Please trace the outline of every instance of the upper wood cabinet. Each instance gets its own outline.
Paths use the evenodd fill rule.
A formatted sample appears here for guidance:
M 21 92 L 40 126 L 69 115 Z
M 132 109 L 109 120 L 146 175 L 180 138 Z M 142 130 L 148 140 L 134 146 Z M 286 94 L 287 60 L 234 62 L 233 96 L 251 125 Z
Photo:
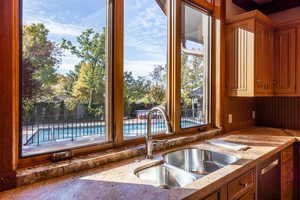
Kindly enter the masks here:
M 227 89 L 230 96 L 250 97 L 261 96 L 272 96 L 274 92 L 273 58 L 274 50 L 274 33 L 272 23 L 270 19 L 258 11 L 252 11 L 230 18 L 227 22 L 226 39 Z
M 300 96 L 300 85 L 299 76 L 300 70 L 298 66 L 300 65 L 299 53 L 300 49 L 300 25 L 294 24 L 296 25 L 291 25 L 283 27 L 278 28 L 275 32 L 275 66 L 274 64 L 275 70 L 275 96 Z M 296 79 L 298 75 L 298 80 Z

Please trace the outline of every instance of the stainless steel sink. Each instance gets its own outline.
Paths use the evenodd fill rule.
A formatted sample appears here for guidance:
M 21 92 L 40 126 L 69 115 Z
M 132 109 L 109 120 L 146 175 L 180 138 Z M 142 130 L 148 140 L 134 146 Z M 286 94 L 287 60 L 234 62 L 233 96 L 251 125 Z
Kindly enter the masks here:
M 239 158 L 235 156 L 212 151 L 195 148 L 190 148 L 188 149 L 184 149 L 167 153 L 168 154 L 163 155 L 163 160 L 150 166 L 140 168 L 135 171 L 136 176 L 137 176 L 146 183 L 160 187 L 165 189 L 182 187 L 193 182 L 198 179 L 230 164 L 236 162 Z
M 197 177 L 192 175 L 192 174 L 167 164 L 163 163 L 150 167 L 138 170 L 135 172 L 136 176 L 137 176 L 146 183 L 157 186 L 161 188 L 166 189 L 182 187 L 193 182 L 197 179 Z
M 238 157 L 231 155 L 221 153 L 212 151 L 194 148 L 189 148 L 191 149 L 185 149 L 172 152 L 168 153 L 163 156 L 166 163 L 184 170 L 190 172 L 200 175 L 206 175 L 235 162 L 238 160 Z

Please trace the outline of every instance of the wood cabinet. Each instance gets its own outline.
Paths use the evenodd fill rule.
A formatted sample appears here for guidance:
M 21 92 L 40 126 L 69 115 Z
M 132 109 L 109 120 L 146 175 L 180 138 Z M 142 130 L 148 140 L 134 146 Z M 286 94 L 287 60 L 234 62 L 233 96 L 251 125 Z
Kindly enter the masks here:
M 288 200 L 293 200 L 294 194 L 293 195 L 294 183 L 294 159 L 293 155 L 294 153 L 293 146 L 291 146 L 281 152 L 281 199 Z
M 255 192 L 256 179 L 255 178 L 255 172 L 254 170 L 250 170 L 250 171 L 239 177 L 234 180 L 228 184 L 228 200 L 248 199 L 250 198 L 248 197 L 254 196 Z
M 221 189 L 217 191 L 205 198 L 203 199 L 206 200 L 255 200 L 256 180 L 255 176 L 256 176 L 255 170 L 253 169 L 235 179 L 230 182 L 222 187 Z
M 296 79 L 298 75 L 299 78 L 300 68 L 299 70 L 300 60 L 298 55 L 300 50 L 300 25 L 290 25 L 286 27 L 281 27 L 275 31 L 275 63 L 274 67 L 275 73 L 275 96 L 300 96 L 300 81 Z
M 244 195 L 240 198 L 237 200 L 255 200 L 256 199 L 255 192 L 253 189 L 252 191 L 250 191 Z
M 271 20 L 267 17 L 258 11 L 251 11 L 229 19 L 226 32 L 226 55 L 227 77 L 227 89 L 230 96 L 244 97 L 267 96 L 272 96 L 274 92 L 273 63 L 274 55 L 274 32 Z
M 271 177 L 268 179 L 266 179 L 268 184 L 275 184 L 279 185 L 278 189 L 276 186 L 275 190 L 281 190 L 275 195 L 277 196 L 260 196 L 257 193 L 258 189 L 262 184 L 266 184 L 266 182 L 260 183 L 257 184 L 258 180 L 256 176 L 261 176 L 260 172 L 256 174 L 256 169 L 252 169 L 242 175 L 227 183 L 219 190 L 204 198 L 204 200 L 255 200 L 256 198 L 260 199 L 275 199 L 290 200 L 297 199 L 295 194 L 294 187 L 297 192 L 298 188 L 295 186 L 294 157 L 295 151 L 300 153 L 300 145 L 298 145 L 296 150 L 294 150 L 294 146 L 292 145 L 275 155 L 262 162 L 268 163 L 268 160 L 276 160 L 280 161 L 280 168 L 273 173 L 269 173 L 269 176 L 273 176 L 280 175 L 280 180 L 274 182 L 275 179 Z M 256 167 L 270 172 L 271 169 L 273 169 L 274 165 L 268 165 L 264 164 Z M 264 189 L 268 187 L 264 187 L 259 191 L 264 192 L 272 192 Z M 299 163 L 300 158 L 297 158 Z M 256 197 L 256 193 L 258 196 Z
M 203 200 L 227 200 L 227 185 L 223 187 L 219 190 L 210 195 Z

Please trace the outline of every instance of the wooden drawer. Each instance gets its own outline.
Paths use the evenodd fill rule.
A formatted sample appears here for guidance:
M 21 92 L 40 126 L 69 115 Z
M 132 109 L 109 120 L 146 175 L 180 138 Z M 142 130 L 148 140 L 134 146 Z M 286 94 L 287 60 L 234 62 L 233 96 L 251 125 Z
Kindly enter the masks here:
M 281 152 L 281 159 L 283 163 L 292 159 L 293 159 L 293 146 L 291 146 L 285 149 Z
M 213 193 L 205 198 L 203 199 L 206 200 L 227 200 L 227 185 L 225 185 L 217 191 Z
M 234 180 L 228 184 L 228 196 L 229 200 L 239 199 L 241 196 L 254 187 L 255 183 L 255 173 L 254 169 L 250 170 L 250 171 Z
M 253 191 L 251 191 L 245 194 L 245 195 L 238 199 L 239 200 L 255 200 L 255 192 Z
M 219 200 L 218 195 L 218 193 L 215 193 L 205 198 L 204 200 Z

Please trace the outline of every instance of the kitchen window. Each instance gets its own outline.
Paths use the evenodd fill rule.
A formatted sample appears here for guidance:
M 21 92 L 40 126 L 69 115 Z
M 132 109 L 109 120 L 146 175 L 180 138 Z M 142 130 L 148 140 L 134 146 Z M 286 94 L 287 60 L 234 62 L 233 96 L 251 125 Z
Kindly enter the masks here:
M 168 17 L 168 0 L 150 0 L 141 2 L 140 0 L 124 0 L 124 71 L 123 75 L 124 79 L 124 108 L 123 135 L 125 139 L 128 139 L 140 136 L 145 136 L 147 129 L 147 114 L 154 106 L 160 106 L 166 109 L 167 105 L 168 71 L 167 59 L 168 53 Z M 165 123 L 160 113 L 153 114 L 152 125 L 152 133 L 162 133 L 166 131 Z
M 173 132 L 178 133 L 187 132 L 186 128 L 198 127 L 210 124 L 211 109 L 210 84 L 211 17 L 210 13 L 194 3 L 187 1 L 149 0 L 142 1 L 136 0 L 110 0 L 64 1 L 55 0 L 50 2 L 35 0 L 23 0 L 21 8 L 21 24 L 20 46 L 21 58 L 20 62 L 21 80 L 21 112 L 20 135 L 21 157 L 34 156 L 44 154 L 48 156 L 53 152 L 70 150 L 82 153 L 132 142 L 131 139 L 141 142 L 146 133 L 146 120 L 148 112 L 154 107 L 159 106 L 165 109 L 169 117 Z M 152 115 L 152 132 L 158 137 L 163 137 L 166 129 L 161 113 Z M 176 26 L 177 22 L 181 23 L 180 29 Z M 176 15 L 176 11 L 180 10 L 181 15 Z M 175 45 L 180 42 L 180 49 Z
M 23 0 L 22 16 L 21 77 L 22 82 L 21 129 L 22 156 L 26 156 L 61 150 L 66 148 L 70 148 L 101 143 L 110 140 L 106 126 L 106 108 L 108 104 L 107 95 L 109 90 L 106 84 L 109 78 L 108 73 L 110 65 L 108 63 L 108 39 L 109 33 L 108 14 L 108 1 L 104 0 L 97 1 L 93 0 L 82 1 L 58 0 L 53 1 L 27 0 Z
M 182 16 L 181 20 L 182 24 L 181 37 L 181 100 L 181 128 L 187 128 L 206 125 L 209 123 L 210 107 L 210 50 L 210 38 L 211 20 L 209 14 L 199 7 L 183 2 L 182 5 Z

